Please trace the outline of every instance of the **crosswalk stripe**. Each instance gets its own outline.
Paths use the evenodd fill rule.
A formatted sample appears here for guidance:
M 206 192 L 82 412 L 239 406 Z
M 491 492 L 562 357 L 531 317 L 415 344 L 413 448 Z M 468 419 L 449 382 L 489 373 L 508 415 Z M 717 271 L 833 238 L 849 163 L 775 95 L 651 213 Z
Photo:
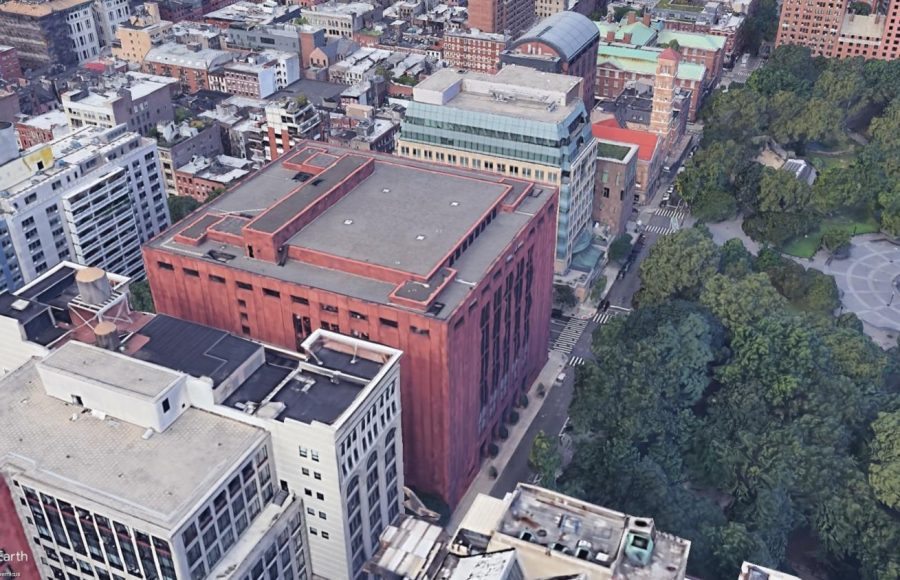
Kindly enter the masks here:
M 574 367 L 583 365 L 585 363 L 585 359 L 583 357 L 577 356 L 573 356 L 569 362 L 569 365 Z

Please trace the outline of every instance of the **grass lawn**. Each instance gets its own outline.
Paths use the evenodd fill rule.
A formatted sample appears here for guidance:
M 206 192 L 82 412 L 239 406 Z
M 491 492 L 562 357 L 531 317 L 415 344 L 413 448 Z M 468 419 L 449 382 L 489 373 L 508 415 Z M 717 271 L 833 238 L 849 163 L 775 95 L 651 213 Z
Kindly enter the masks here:
M 855 152 L 835 157 L 828 157 L 815 154 L 809 154 L 808 159 L 819 173 L 831 167 L 847 167 L 856 157 Z
M 699 12 L 703 10 L 704 6 L 701 5 L 691 4 L 685 1 L 671 0 L 661 0 L 656 7 L 658 9 L 664 9 L 681 10 Z
M 820 247 L 823 235 L 828 231 L 842 230 L 847 231 L 852 235 L 879 232 L 879 226 L 876 220 L 871 216 L 862 218 L 850 216 L 839 216 L 824 220 L 818 229 L 804 237 L 795 239 L 787 244 L 782 248 L 783 252 L 800 258 L 811 258 Z

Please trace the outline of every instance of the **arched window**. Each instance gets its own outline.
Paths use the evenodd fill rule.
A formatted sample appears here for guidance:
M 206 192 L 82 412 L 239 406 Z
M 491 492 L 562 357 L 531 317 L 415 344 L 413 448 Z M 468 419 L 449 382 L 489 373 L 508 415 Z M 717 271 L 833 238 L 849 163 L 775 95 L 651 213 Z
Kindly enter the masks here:
M 369 457 L 367 461 L 367 469 L 371 468 L 373 465 L 377 463 L 378 456 L 377 451 L 374 451 Z

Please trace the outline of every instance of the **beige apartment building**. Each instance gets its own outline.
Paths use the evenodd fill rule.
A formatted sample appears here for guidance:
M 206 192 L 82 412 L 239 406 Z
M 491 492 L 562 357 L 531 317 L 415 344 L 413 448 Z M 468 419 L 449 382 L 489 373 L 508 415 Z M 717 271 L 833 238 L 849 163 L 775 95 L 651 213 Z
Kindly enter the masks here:
M 116 39 L 112 44 L 112 53 L 116 58 L 140 64 L 152 48 L 162 43 L 166 33 L 172 26 L 172 22 L 160 19 L 158 6 L 154 3 L 147 3 L 135 9 L 135 14 L 126 22 L 120 24 L 116 31 Z

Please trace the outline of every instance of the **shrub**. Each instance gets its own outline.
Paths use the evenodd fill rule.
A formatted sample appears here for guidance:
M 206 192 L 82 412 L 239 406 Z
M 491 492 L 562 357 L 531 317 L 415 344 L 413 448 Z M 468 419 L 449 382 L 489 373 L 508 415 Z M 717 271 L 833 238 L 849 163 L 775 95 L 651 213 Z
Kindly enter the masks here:
M 493 465 L 491 465 L 488 470 L 488 474 L 491 479 L 496 479 L 498 476 L 498 472 L 497 468 Z
M 509 436 L 509 432 L 505 425 L 501 425 L 498 430 L 498 433 L 501 440 L 507 440 Z
M 529 402 L 528 398 L 526 394 L 522 394 L 519 399 L 519 406 L 522 408 L 527 408 L 529 403 Z
M 499 447 L 494 443 L 490 443 L 488 446 L 488 453 L 490 457 L 495 458 L 499 453 Z
M 508 421 L 510 425 L 514 425 L 518 423 L 520 417 L 517 411 L 512 411 L 509 416 L 509 420 Z

